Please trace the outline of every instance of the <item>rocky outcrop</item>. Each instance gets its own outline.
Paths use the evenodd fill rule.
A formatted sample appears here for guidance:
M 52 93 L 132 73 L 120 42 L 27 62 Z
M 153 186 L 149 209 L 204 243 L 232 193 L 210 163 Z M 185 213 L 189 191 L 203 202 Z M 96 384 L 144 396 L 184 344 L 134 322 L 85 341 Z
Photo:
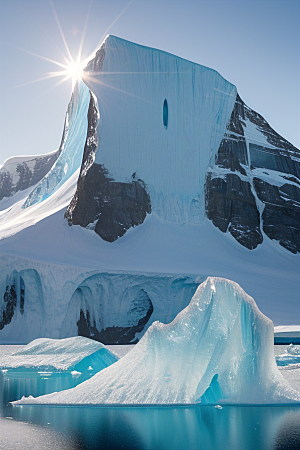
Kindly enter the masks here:
M 148 308 L 145 315 L 140 318 L 136 324 L 129 326 L 113 326 L 100 330 L 97 329 L 96 323 L 91 321 L 89 311 L 80 310 L 80 318 L 77 323 L 78 329 L 78 335 L 91 338 L 107 345 L 114 344 L 122 344 L 137 343 L 138 339 L 134 336 L 143 331 L 153 312 L 153 306 L 151 301 L 145 292 L 146 297 L 144 300 L 143 309 Z
M 5 292 L 3 296 L 3 299 L 0 317 L 0 330 L 1 330 L 12 321 L 17 305 L 22 315 L 24 314 L 25 288 L 24 279 L 16 272 L 12 276 L 7 278 L 7 282 Z
M 228 173 L 222 178 L 213 178 L 211 173 L 209 173 L 206 182 L 206 205 L 207 215 L 214 225 L 224 232 L 229 232 L 240 244 L 249 249 L 255 249 L 263 240 L 260 228 L 260 220 L 254 196 L 252 193 L 250 183 L 241 179 L 238 175 Z
M 0 201 L 5 197 L 9 197 L 20 191 L 24 190 L 38 183 L 49 171 L 59 156 L 59 149 L 58 151 L 49 155 L 32 157 L 23 157 L 8 159 L 0 170 Z
M 97 128 L 98 120 L 98 112 L 95 97 L 91 94 L 88 116 L 88 129 L 82 164 L 76 192 L 64 216 L 68 221 L 69 225 L 78 225 L 92 229 L 103 239 L 109 242 L 112 242 L 124 235 L 127 230 L 142 223 L 151 211 L 151 205 L 150 198 L 147 192 L 145 184 L 142 180 L 136 178 L 135 174 L 132 175 L 132 179 L 129 183 L 116 182 L 110 177 L 106 168 L 102 165 L 94 163 L 95 154 L 98 144 Z
M 240 244 L 249 249 L 253 249 L 263 242 L 263 234 L 279 242 L 281 246 L 294 253 L 300 252 L 300 187 L 300 152 L 271 128 L 264 118 L 245 105 L 237 94 L 235 105 L 225 134 L 215 158 L 214 164 L 208 169 L 205 188 L 206 214 L 213 224 L 223 232 L 229 232 Z M 253 138 L 253 128 L 255 134 Z

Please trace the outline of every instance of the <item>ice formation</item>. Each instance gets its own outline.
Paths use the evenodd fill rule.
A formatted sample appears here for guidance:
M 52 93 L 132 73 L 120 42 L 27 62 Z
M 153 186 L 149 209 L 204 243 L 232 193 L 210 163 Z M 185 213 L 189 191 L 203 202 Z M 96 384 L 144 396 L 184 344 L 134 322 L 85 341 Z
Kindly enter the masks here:
M 299 296 L 300 284 L 299 271 L 300 254 L 296 254 L 299 244 L 299 151 L 274 131 L 262 117 L 243 103 L 234 86 L 213 70 L 158 50 L 144 47 L 109 35 L 85 70 L 84 81 L 77 85 L 69 105 L 62 142 L 59 151 L 42 158 L 23 157 L 7 161 L 0 177 L 0 197 L 13 195 L 0 201 L 0 330 L 1 342 L 27 342 L 42 336 L 57 338 L 82 334 L 95 337 L 106 343 L 128 343 L 138 340 L 155 319 L 168 324 L 187 305 L 198 284 L 196 274 L 201 274 L 201 282 L 210 274 L 233 279 L 255 298 L 261 310 L 277 324 L 300 324 Z
M 0 359 L 0 369 L 6 369 L 25 372 L 27 371 L 41 371 L 62 372 L 66 371 L 70 372 L 75 371 L 82 373 L 90 367 L 96 372 L 101 370 L 117 361 L 118 357 L 99 342 L 81 336 L 71 337 L 72 338 L 60 339 L 40 338 L 33 341 L 20 350 L 14 353 L 10 356 L 2 356 Z
M 286 349 L 285 353 L 281 355 L 276 356 L 276 361 L 278 366 L 287 366 L 293 364 L 298 364 L 300 370 L 300 345 L 296 345 L 290 344 Z
M 90 100 L 90 91 L 82 81 L 78 81 L 75 86 L 66 116 L 64 132 L 59 156 L 55 163 L 51 169 L 32 191 L 24 203 L 25 208 L 40 202 L 46 199 L 55 192 L 68 180 L 81 165 L 84 146 L 86 138 L 87 120 L 87 113 Z
M 273 348 L 273 323 L 259 311 L 253 299 L 246 294 L 238 284 L 225 279 L 210 277 L 199 286 L 189 305 L 177 315 L 173 322 L 167 325 L 157 322 L 153 323 L 139 343 L 124 357 L 116 363 L 74 389 L 37 398 L 23 399 L 15 404 L 172 404 L 208 403 L 213 404 L 227 403 L 232 404 L 248 403 L 253 404 L 279 403 L 300 401 L 300 393 L 293 390 L 284 380 L 277 368 Z

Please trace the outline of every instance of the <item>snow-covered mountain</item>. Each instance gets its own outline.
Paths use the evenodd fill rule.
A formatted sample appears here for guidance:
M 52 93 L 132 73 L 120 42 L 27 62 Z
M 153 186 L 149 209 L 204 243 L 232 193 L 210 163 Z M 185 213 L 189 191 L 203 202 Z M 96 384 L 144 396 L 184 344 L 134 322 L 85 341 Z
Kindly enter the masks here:
M 213 70 L 155 49 L 143 47 L 109 35 L 86 68 L 83 80 L 76 85 L 67 112 L 62 142 L 56 156 L 46 155 L 48 165 L 41 177 L 16 189 L 17 179 L 10 190 L 3 190 L 0 205 L 0 250 L 2 254 L 0 278 L 0 339 L 4 341 L 25 342 L 41 336 L 57 338 L 80 334 L 98 339 L 105 343 L 130 342 L 139 338 L 155 319 L 168 323 L 188 304 L 198 285 L 209 275 L 221 276 L 238 282 L 256 301 L 260 309 L 278 325 L 300 324 L 299 292 L 300 288 L 300 152 L 272 129 L 262 117 L 243 103 L 234 86 Z

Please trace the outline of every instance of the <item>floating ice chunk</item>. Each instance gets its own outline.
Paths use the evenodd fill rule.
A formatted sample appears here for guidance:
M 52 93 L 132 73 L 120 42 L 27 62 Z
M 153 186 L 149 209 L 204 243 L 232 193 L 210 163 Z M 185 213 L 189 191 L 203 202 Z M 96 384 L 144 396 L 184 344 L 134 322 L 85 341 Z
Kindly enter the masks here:
M 90 369 L 92 363 L 93 370 L 97 372 L 117 361 L 118 357 L 107 349 L 104 344 L 81 336 L 71 337 L 72 338 L 60 339 L 40 338 L 33 341 L 17 352 L 10 356 L 2 356 L 0 359 L 0 368 L 5 369 L 13 369 L 22 371 L 31 370 L 40 372 L 45 371 L 55 372 L 72 371 L 83 372 Z
M 287 348 L 286 350 L 288 354 L 293 355 L 300 356 L 300 345 L 296 345 L 290 344 Z
M 286 349 L 285 354 L 276 356 L 276 361 L 278 366 L 287 366 L 293 364 L 299 364 L 300 366 L 300 345 L 296 345 L 290 344 Z
M 27 399 L 15 403 L 68 404 L 183 404 L 198 402 L 215 404 L 234 403 L 262 404 L 300 401 L 300 394 L 289 386 L 280 373 L 275 362 L 273 346 L 273 322 L 260 312 L 253 299 L 245 293 L 237 283 L 221 278 L 210 277 L 199 286 L 189 305 L 167 326 L 155 321 L 135 348 L 119 361 L 73 389 L 59 393 L 55 393 L 32 400 Z
M 4 387 L 4 403 L 14 400 L 20 399 L 22 395 L 28 397 L 29 393 L 35 397 L 72 388 L 91 377 L 98 372 L 117 361 L 118 357 L 107 349 L 102 343 L 80 336 L 64 339 L 50 339 L 46 338 L 36 339 L 19 351 L 9 356 L 2 356 L 0 359 L 0 370 L 2 367 L 2 380 Z M 91 370 L 91 363 L 94 365 Z

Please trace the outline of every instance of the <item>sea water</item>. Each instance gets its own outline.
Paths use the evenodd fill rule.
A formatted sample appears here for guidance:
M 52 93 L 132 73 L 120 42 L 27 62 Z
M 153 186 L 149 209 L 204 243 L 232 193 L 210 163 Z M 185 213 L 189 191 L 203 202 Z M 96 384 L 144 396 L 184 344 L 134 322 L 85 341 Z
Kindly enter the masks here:
M 95 407 L 31 406 L 13 407 L 5 402 L 2 380 L 1 397 L 0 450 L 37 449 L 80 450 L 107 449 L 171 450 L 286 450 L 300 450 L 300 406 L 192 406 L 173 407 L 167 406 L 127 406 L 113 407 L 109 406 Z

